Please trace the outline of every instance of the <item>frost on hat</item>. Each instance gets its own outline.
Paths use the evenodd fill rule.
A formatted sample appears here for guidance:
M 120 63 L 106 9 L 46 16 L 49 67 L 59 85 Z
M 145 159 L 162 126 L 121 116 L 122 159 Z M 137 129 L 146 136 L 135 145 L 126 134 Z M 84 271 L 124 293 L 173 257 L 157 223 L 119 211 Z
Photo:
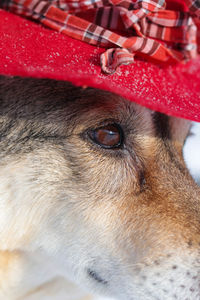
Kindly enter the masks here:
M 50 78 L 60 80 L 67 80 L 79 86 L 89 86 L 106 90 L 116 93 L 130 100 L 145 106 L 165 113 L 190 119 L 200 121 L 200 59 L 198 55 L 200 24 L 199 20 L 200 16 L 199 1 L 185 0 L 168 1 L 160 0 L 141 1 L 123 0 L 79 0 L 69 0 L 51 1 L 32 0 L 22 1 L 4 1 L 0 13 L 0 73 L 6 75 L 29 76 L 39 78 Z M 5 10 L 20 15 L 20 17 L 10 13 Z M 35 22 L 26 19 L 21 16 L 34 20 Z M 45 25 L 43 27 L 37 23 Z

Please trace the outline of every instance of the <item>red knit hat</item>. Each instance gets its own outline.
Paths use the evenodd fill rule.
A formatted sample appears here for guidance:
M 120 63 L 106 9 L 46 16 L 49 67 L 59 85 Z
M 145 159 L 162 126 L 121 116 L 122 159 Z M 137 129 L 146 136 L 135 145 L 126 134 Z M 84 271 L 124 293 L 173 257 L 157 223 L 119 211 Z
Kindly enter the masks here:
M 185 1 L 181 0 L 173 1 L 172 10 L 170 0 L 166 9 L 164 0 L 154 0 L 138 1 L 126 0 L 122 1 L 116 0 L 79 0 L 81 1 L 71 0 L 50 1 L 32 0 L 32 2 L 39 4 L 36 9 L 31 11 L 27 9 L 28 6 L 11 5 L 11 1 L 4 1 L 10 4 L 0 11 L 0 74 L 6 75 L 53 79 L 69 81 L 78 86 L 87 86 L 101 89 L 116 93 L 130 100 L 160 112 L 200 122 L 200 58 L 195 47 L 198 43 L 198 36 L 195 23 L 198 29 L 198 16 L 200 12 L 194 1 Z M 111 16 L 111 9 L 118 23 L 105 29 L 102 23 L 114 22 Z M 37 23 L 4 10 L 6 8 L 15 13 L 37 19 Z M 31 0 L 23 0 L 30 6 Z M 127 27 L 122 34 L 124 23 Z M 90 7 L 86 7 L 86 3 L 90 2 Z M 80 28 L 85 30 L 80 35 Z M 59 8 L 54 5 L 59 2 Z M 91 29 L 88 33 L 88 23 Z M 75 25 L 75 31 L 70 28 Z M 162 35 L 159 40 L 157 34 Z M 57 30 L 48 29 L 47 26 Z M 49 6 L 44 8 L 44 3 Z M 46 25 L 38 24 L 38 21 Z M 61 30 L 64 34 L 57 32 Z M 162 22 L 168 25 L 163 26 Z M 134 33 L 134 38 L 130 32 Z M 96 21 L 94 26 L 94 17 Z

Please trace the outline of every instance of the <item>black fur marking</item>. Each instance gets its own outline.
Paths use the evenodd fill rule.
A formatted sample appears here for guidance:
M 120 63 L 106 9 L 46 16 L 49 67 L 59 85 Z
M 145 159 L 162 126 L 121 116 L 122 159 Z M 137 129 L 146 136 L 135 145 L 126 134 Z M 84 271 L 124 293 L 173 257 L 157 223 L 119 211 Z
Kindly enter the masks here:
M 169 117 L 167 115 L 157 112 L 156 112 L 153 117 L 154 124 L 156 132 L 156 135 L 164 140 L 169 139 L 171 139 L 171 136 L 169 124 Z
M 96 272 L 90 269 L 87 269 L 87 274 L 96 281 L 100 283 L 105 285 L 109 283 L 108 282 L 100 277 Z

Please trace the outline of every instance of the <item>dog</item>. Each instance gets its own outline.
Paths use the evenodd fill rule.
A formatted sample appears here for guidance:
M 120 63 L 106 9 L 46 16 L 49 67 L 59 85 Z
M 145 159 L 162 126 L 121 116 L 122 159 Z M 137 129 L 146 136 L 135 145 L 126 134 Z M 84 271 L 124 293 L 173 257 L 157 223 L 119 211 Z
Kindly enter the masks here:
M 84 87 L 77 87 L 68 82 L 57 81 L 48 79 L 37 79 L 0 76 L 0 220 L 0 300 L 85 300 L 93 299 L 90 295 L 99 294 L 119 300 L 200 300 L 200 190 L 186 168 L 182 153 L 182 149 L 190 128 L 190 122 L 153 111 L 105 91 Z

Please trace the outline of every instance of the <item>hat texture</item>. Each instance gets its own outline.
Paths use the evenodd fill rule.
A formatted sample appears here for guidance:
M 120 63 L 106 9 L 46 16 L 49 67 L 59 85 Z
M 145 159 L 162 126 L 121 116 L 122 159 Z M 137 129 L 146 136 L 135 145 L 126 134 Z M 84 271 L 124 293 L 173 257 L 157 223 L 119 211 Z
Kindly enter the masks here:
M 107 32 L 107 28 L 100 35 L 98 29 L 102 28 L 104 19 L 111 6 L 108 1 L 104 1 L 103 6 L 92 10 L 97 21 L 97 12 L 106 15 L 98 22 L 102 23 L 94 31 L 96 35 L 91 37 L 91 32 L 86 36 L 85 32 L 78 35 L 76 30 L 71 33 L 65 32 L 57 32 L 68 30 L 68 24 L 65 28 L 57 19 L 63 17 L 66 23 L 62 12 L 66 13 L 66 3 L 80 3 L 85 1 L 64 1 L 58 10 L 50 14 L 54 21 L 45 17 L 45 13 L 50 10 L 43 11 L 45 22 L 40 22 L 39 13 L 36 17 L 26 10 L 22 15 L 36 20 L 36 22 L 9 12 L 4 9 L 0 9 L 0 74 L 4 75 L 40 78 L 48 78 L 69 81 L 78 86 L 98 88 L 112 92 L 151 109 L 172 115 L 200 122 L 200 57 L 198 53 L 198 34 L 199 8 L 195 1 L 191 2 L 190 6 L 181 0 L 176 2 L 178 10 L 169 10 L 166 16 L 162 7 L 150 13 L 147 23 L 151 21 L 151 29 L 152 35 L 163 27 L 162 31 L 165 36 L 164 40 L 158 41 L 156 36 L 150 37 L 145 34 L 146 26 L 142 20 L 147 17 L 141 16 L 141 6 L 137 11 L 138 20 L 134 22 L 135 15 L 127 18 L 132 11 L 136 14 L 136 6 L 128 10 L 124 18 L 124 7 L 118 11 L 117 5 L 113 5 L 112 9 L 118 14 L 121 13 L 119 20 L 126 20 L 127 27 L 122 34 L 122 26 L 119 21 L 120 31 L 114 30 Z M 83 19 L 82 10 L 77 13 L 69 15 L 78 17 L 78 26 Z M 134 24 L 134 40 L 130 33 L 130 23 L 131 18 Z M 13 12 L 20 14 L 19 6 L 9 9 Z M 163 6 L 164 1 L 137 1 L 139 2 L 156 2 Z M 94 23 L 90 13 L 86 22 Z M 179 21 L 179 30 L 174 30 L 174 24 Z M 152 9 L 148 7 L 142 7 L 146 14 Z M 187 31 L 179 31 L 187 24 Z M 118 37 L 122 44 L 115 43 Z M 72 20 L 69 26 L 73 26 L 74 18 Z M 146 44 L 141 48 L 141 41 Z M 103 1 L 95 0 L 96 4 Z M 88 24 L 82 23 L 83 28 Z M 165 22 L 159 26 L 158 22 Z M 167 28 L 162 25 L 167 23 Z M 111 31 L 111 37 L 107 38 Z M 130 2 L 137 3 L 136 1 L 126 1 Z M 175 34 L 177 39 L 173 40 Z M 167 6 L 170 8 L 170 1 Z M 45 1 L 50 3 L 55 1 Z M 158 15 L 158 11 L 163 14 Z M 37 23 L 42 23 L 46 26 Z

